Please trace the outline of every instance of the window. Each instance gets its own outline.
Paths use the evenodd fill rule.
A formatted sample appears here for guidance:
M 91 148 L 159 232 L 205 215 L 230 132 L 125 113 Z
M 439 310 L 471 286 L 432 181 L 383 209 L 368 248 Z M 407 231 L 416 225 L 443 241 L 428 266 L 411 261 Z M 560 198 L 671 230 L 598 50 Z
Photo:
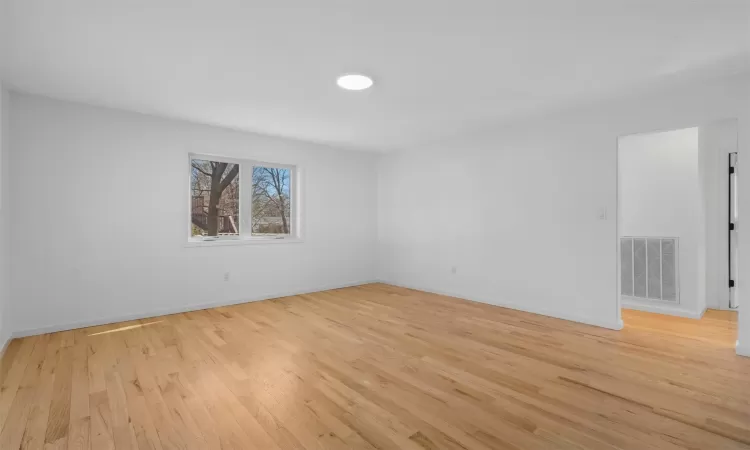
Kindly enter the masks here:
M 283 168 L 260 166 L 254 166 L 252 174 L 252 235 L 256 236 L 273 235 L 289 235 L 291 226 L 291 213 L 290 190 L 291 171 L 287 168 Z
M 247 160 L 237 160 L 197 155 L 190 155 L 190 241 L 246 240 L 251 241 L 281 240 L 300 237 L 297 213 L 298 196 L 294 189 L 298 170 L 293 166 L 273 164 Z

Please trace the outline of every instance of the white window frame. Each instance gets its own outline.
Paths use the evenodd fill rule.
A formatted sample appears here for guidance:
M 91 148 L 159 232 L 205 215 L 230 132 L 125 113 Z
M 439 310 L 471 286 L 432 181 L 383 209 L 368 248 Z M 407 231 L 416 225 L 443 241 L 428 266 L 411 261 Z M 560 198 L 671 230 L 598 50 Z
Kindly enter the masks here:
M 266 244 L 296 243 L 303 242 L 302 197 L 302 186 L 301 168 L 297 165 L 269 162 L 260 160 L 225 157 L 207 154 L 188 153 L 187 228 L 187 246 L 193 247 L 223 245 Z M 235 164 L 240 165 L 239 232 L 239 236 L 218 236 L 214 237 L 200 236 L 192 236 L 192 161 L 195 159 Z M 290 235 L 263 236 L 253 236 L 252 231 L 251 215 L 252 207 L 252 176 L 254 167 L 265 167 L 283 169 L 288 169 L 290 173 L 289 188 L 291 196 L 290 215 Z

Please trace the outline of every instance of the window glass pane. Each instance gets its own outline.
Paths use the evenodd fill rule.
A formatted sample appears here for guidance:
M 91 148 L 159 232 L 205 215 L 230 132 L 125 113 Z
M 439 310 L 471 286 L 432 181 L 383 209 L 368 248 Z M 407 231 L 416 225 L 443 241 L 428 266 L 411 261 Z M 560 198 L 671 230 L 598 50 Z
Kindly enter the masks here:
M 269 236 L 291 234 L 291 173 L 290 169 L 282 168 L 255 166 L 253 170 L 252 219 L 252 235 Z
M 192 206 L 191 214 L 192 228 L 191 236 L 239 236 L 239 165 L 215 161 L 191 159 L 191 184 Z

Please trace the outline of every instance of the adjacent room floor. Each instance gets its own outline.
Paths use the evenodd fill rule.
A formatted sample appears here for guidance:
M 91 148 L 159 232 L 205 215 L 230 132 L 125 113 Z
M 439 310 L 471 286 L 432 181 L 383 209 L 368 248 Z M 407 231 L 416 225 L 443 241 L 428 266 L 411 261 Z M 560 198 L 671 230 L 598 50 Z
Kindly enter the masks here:
M 614 331 L 512 310 L 380 284 L 362 286 L 19 339 L 12 341 L 0 365 L 0 449 L 36 448 L 99 449 L 465 449 L 717 449 L 750 448 L 750 360 L 735 355 L 736 326 L 734 313 L 712 312 L 699 321 L 625 310 L 625 330 Z

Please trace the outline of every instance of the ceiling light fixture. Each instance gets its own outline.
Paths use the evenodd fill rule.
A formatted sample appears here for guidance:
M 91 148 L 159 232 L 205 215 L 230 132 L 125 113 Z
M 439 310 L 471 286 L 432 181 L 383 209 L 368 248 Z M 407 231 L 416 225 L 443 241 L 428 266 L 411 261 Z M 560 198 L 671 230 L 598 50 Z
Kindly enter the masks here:
M 337 82 L 338 86 L 346 90 L 352 90 L 356 91 L 363 90 L 370 88 L 373 84 L 373 79 L 365 75 L 359 74 L 346 74 L 338 77 Z

